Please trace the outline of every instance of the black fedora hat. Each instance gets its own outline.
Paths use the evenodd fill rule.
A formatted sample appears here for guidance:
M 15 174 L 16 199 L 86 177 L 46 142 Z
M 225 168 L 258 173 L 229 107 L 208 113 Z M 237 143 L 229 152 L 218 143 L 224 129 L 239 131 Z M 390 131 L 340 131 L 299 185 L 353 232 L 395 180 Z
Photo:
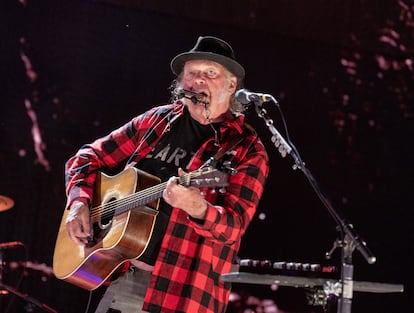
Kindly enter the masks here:
M 200 36 L 195 45 L 190 51 L 182 53 L 173 58 L 170 65 L 173 73 L 179 76 L 184 66 L 185 62 L 192 60 L 208 60 L 216 62 L 222 65 L 237 77 L 242 80 L 245 75 L 245 70 L 235 59 L 234 52 L 231 46 L 223 40 L 212 36 Z

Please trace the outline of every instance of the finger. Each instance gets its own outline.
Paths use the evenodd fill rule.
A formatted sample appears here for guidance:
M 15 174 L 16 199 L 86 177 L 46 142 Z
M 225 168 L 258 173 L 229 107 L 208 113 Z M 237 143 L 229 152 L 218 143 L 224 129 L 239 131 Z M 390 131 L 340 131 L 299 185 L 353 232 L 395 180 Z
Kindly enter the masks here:
M 77 245 L 84 246 L 86 245 L 87 241 L 84 240 L 84 239 L 77 237 L 73 237 L 72 239 Z
M 68 228 L 68 232 L 69 236 L 75 243 L 79 245 L 83 246 L 87 243 L 83 240 L 82 241 L 82 237 L 77 234 L 76 235 L 77 231 L 75 231 L 71 228 Z M 76 226 L 76 229 L 80 228 L 78 227 L 80 226 Z
M 87 244 L 88 244 L 89 241 L 88 238 L 84 237 L 78 237 L 77 239 L 80 245 L 85 246 Z
M 88 237 L 86 236 L 90 236 L 91 230 L 89 218 L 89 216 L 83 215 L 79 218 L 80 228 L 81 232 L 82 230 L 82 235 Z
M 185 175 L 187 173 L 181 168 L 182 167 L 178 168 L 178 175 L 181 176 Z
M 172 188 L 170 187 L 168 188 L 166 188 L 163 192 L 164 199 L 165 198 L 169 198 L 167 199 L 171 198 L 172 194 Z

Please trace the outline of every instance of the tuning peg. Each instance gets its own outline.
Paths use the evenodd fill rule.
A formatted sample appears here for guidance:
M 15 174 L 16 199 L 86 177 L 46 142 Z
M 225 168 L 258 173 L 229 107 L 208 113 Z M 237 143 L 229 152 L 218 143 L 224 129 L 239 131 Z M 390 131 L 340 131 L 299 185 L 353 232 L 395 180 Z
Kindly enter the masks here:
M 232 167 L 231 166 L 231 162 L 229 161 L 224 161 L 221 167 L 221 170 L 231 175 L 233 175 L 237 173 L 237 170 Z
M 225 191 L 227 191 L 225 187 L 221 187 L 219 190 L 220 193 L 223 194 L 227 192 Z

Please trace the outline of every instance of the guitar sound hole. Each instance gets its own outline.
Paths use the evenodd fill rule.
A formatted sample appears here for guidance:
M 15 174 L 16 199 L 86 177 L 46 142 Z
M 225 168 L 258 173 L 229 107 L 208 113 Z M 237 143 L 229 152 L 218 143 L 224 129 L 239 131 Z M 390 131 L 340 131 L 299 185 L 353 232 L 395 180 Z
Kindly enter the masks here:
M 89 247 L 95 246 L 98 242 L 102 241 L 111 228 L 113 218 L 115 212 L 112 208 L 111 203 L 113 201 L 117 198 L 112 198 L 104 204 L 102 204 L 102 213 L 97 221 L 92 224 L 93 235 L 86 246 Z
M 115 198 L 111 198 L 111 199 L 104 204 L 103 203 L 103 208 L 102 212 L 103 212 L 101 215 L 99 224 L 100 228 L 105 229 L 109 227 L 111 223 L 114 216 L 115 210 L 111 202 L 112 202 L 117 199 Z

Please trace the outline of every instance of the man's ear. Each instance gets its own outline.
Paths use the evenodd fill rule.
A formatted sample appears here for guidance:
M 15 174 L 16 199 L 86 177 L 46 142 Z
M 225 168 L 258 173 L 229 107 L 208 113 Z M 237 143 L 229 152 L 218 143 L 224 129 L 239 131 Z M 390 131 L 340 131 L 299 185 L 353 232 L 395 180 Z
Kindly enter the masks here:
M 235 77 L 231 77 L 230 81 L 229 88 L 232 93 L 235 92 L 235 91 L 237 87 L 237 78 Z

